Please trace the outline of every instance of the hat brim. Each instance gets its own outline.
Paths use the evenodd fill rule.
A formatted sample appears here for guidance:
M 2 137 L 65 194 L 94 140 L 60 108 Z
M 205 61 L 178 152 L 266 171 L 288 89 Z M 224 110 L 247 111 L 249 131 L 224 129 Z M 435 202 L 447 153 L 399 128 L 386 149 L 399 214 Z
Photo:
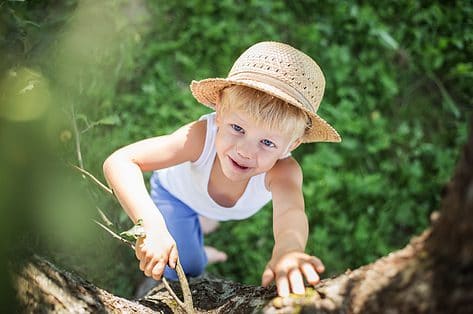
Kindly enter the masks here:
M 297 107 L 306 112 L 311 120 L 311 127 L 307 130 L 302 139 L 304 143 L 313 142 L 341 142 L 341 138 L 337 131 L 321 117 L 304 108 L 302 104 L 294 98 L 281 90 L 271 85 L 249 80 L 233 80 L 230 78 L 213 78 L 197 81 L 192 81 L 190 87 L 193 96 L 201 103 L 211 108 L 215 109 L 215 105 L 221 90 L 232 85 L 240 85 L 256 89 L 283 100 L 288 103 Z

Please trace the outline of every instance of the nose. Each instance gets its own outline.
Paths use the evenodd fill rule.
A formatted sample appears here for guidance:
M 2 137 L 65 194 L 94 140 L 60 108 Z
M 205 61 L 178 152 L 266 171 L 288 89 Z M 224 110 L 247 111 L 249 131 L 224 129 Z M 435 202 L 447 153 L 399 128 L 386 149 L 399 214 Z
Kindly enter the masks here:
M 237 154 L 243 158 L 248 159 L 252 159 L 254 156 L 256 152 L 257 147 L 251 141 L 247 140 L 242 140 L 238 142 L 236 146 L 236 150 Z

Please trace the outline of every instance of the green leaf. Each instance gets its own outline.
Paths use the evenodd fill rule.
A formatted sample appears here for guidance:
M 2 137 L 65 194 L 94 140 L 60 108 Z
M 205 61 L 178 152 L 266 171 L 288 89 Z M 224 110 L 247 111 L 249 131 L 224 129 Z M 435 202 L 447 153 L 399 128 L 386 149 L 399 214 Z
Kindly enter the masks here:
M 103 118 L 93 124 L 100 125 L 116 125 L 120 123 L 120 119 L 118 115 L 114 114 L 116 115 L 113 115 Z
M 386 31 L 384 30 L 376 30 L 375 33 L 382 41 L 383 44 L 387 47 L 392 49 L 393 50 L 398 50 L 399 46 L 398 42 Z
M 146 235 L 144 228 L 142 224 L 143 223 L 142 219 L 139 219 L 135 225 L 131 228 L 128 230 L 121 232 L 120 235 L 124 238 L 129 241 L 135 241 L 139 238 L 147 236 Z

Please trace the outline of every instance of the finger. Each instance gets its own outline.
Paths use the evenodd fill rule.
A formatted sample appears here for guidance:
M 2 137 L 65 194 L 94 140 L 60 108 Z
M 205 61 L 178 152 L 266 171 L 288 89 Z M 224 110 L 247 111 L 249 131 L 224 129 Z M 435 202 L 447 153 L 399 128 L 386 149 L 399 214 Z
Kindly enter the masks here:
M 164 271 L 164 267 L 165 267 L 163 263 L 161 262 L 156 263 L 156 264 L 152 270 L 151 274 L 154 280 L 160 280 L 162 276 Z
M 290 291 L 289 287 L 289 283 L 288 279 L 285 275 L 283 276 L 278 276 L 276 279 L 276 283 L 277 287 L 278 295 L 282 297 L 286 297 L 289 296 Z
M 272 272 L 271 268 L 267 267 L 263 273 L 262 278 L 262 286 L 265 287 L 271 283 L 274 279 L 275 276 L 273 270 Z
M 321 273 L 325 271 L 325 267 L 321 260 L 316 257 L 312 257 L 311 263 L 315 266 L 316 271 L 319 273 Z
M 139 238 L 136 242 L 135 247 L 135 255 L 138 260 L 141 260 L 143 255 L 143 241 L 140 239 Z
M 140 259 L 139 267 L 141 271 L 144 271 L 147 263 L 145 258 L 141 258 L 143 259 Z
M 152 272 L 155 266 L 159 261 L 158 259 L 151 259 L 146 265 L 144 271 L 145 275 L 149 277 L 152 276 Z
M 299 269 L 293 269 L 289 274 L 289 280 L 292 292 L 296 294 L 303 294 L 305 293 L 305 289 L 302 275 Z
M 145 271 L 146 267 L 152 258 L 153 257 L 150 253 L 145 250 L 143 250 L 142 255 L 140 261 L 140 270 Z
M 178 257 L 178 253 L 177 248 L 175 245 L 171 250 L 169 257 L 169 263 L 168 263 L 171 268 L 175 269 L 177 264 Z
M 314 270 L 314 265 L 307 263 L 306 263 L 301 266 L 301 269 L 306 279 L 309 284 L 314 285 L 320 281 L 320 278 L 315 269 Z

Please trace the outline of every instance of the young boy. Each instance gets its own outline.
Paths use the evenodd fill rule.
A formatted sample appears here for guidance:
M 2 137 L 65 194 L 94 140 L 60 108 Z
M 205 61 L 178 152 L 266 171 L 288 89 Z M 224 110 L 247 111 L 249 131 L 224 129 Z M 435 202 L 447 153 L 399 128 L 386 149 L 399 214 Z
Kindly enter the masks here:
M 143 140 L 120 149 L 111 155 L 104 163 L 104 173 L 122 206 L 133 221 L 142 220 L 147 235 L 136 242 L 136 256 L 140 262 L 140 268 L 146 275 L 158 280 L 163 276 L 173 279 L 177 277 L 174 270 L 178 256 L 187 275 L 197 276 L 203 272 L 208 259 L 204 246 L 199 216 L 221 221 L 247 218 L 254 214 L 272 199 L 274 244 L 272 256 L 262 275 L 262 286 L 275 280 L 280 297 L 291 293 L 304 294 L 304 277 L 309 284 L 316 284 L 325 267 L 318 258 L 304 253 L 308 232 L 308 225 L 302 192 L 302 170 L 289 153 L 302 143 L 320 141 L 337 142 L 341 140 L 337 132 L 316 113 L 323 95 L 325 81 L 320 68 L 310 57 L 288 45 L 275 42 L 261 42 L 250 47 L 236 61 L 226 79 L 218 78 L 192 82 L 191 89 L 194 96 L 201 103 L 215 109 L 212 113 L 186 125 L 171 134 Z M 155 171 L 151 179 L 151 196 L 147 193 L 141 171 Z M 210 259 L 222 252 L 207 250 Z

